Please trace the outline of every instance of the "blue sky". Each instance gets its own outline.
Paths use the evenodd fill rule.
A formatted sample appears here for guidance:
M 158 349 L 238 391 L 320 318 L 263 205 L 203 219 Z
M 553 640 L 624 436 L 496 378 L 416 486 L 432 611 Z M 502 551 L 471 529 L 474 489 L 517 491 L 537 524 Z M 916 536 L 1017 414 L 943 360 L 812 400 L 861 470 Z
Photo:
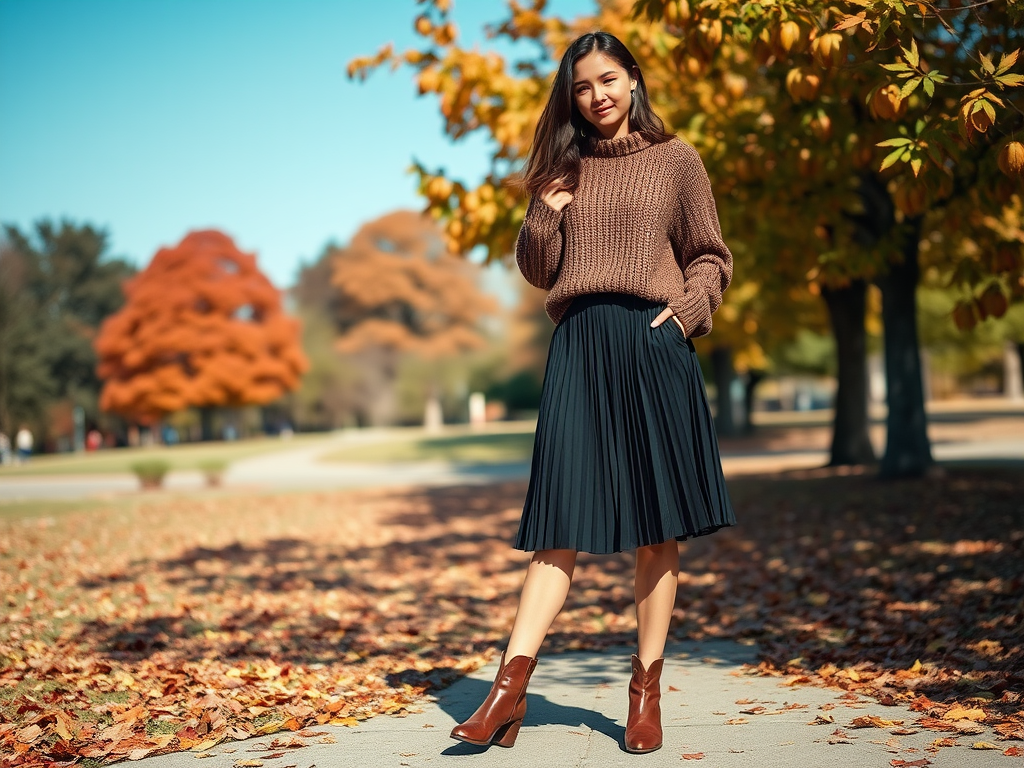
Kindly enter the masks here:
M 0 221 L 26 230 L 40 217 L 94 224 L 109 231 L 112 253 L 144 266 L 159 247 L 176 243 L 191 229 L 215 227 L 229 233 L 243 250 L 257 252 L 261 267 L 279 288 L 292 285 L 301 262 L 313 261 L 328 241 L 346 242 L 361 223 L 399 207 L 421 208 L 408 167 L 413 158 L 474 182 L 487 171 L 487 144 L 479 137 L 453 144 L 444 136 L 435 100 L 417 97 L 410 70 L 379 71 L 363 84 L 348 81 L 346 63 L 390 41 L 402 50 L 417 41 L 411 25 L 419 10 L 414 0 L 275 0 L 0 0 Z M 485 42 L 482 26 L 506 17 L 501 0 L 464 0 L 453 5 L 462 40 Z M 548 7 L 558 15 L 577 16 L 593 10 L 593 0 L 553 0 Z

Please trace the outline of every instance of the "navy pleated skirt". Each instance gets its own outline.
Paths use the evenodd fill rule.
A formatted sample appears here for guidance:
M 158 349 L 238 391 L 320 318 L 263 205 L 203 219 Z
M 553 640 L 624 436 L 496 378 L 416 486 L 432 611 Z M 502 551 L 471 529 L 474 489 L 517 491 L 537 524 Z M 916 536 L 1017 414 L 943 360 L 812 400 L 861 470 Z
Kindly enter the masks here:
M 649 324 L 667 306 L 628 294 L 602 293 L 576 297 L 554 330 L 546 365 L 528 489 L 514 548 L 529 551 L 557 548 L 604 554 L 711 533 L 736 521 L 725 484 L 711 412 L 693 344 L 671 317 L 654 329 Z

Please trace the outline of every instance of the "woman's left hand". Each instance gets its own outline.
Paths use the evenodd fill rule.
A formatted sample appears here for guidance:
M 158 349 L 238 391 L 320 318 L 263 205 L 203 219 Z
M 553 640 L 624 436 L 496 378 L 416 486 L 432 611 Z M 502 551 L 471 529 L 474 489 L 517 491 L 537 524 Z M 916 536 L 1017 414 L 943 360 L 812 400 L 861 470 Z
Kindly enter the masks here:
M 675 315 L 670 308 L 666 307 L 651 323 L 651 327 L 657 327 L 663 323 L 667 319 L 671 317 L 679 327 L 685 338 L 686 334 L 685 328 L 680 320 Z

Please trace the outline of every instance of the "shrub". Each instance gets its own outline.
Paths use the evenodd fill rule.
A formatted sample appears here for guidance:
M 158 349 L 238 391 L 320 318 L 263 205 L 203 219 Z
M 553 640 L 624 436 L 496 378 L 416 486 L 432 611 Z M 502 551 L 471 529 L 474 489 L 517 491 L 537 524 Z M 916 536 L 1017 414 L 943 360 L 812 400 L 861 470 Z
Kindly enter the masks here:
M 131 465 L 132 470 L 139 480 L 142 488 L 158 488 L 162 486 L 164 477 L 170 468 L 170 463 L 162 459 L 146 459 L 148 460 L 138 461 Z
M 199 463 L 199 468 L 203 473 L 205 477 L 207 486 L 212 487 L 220 486 L 223 474 L 227 467 L 227 462 L 221 459 L 209 459 Z

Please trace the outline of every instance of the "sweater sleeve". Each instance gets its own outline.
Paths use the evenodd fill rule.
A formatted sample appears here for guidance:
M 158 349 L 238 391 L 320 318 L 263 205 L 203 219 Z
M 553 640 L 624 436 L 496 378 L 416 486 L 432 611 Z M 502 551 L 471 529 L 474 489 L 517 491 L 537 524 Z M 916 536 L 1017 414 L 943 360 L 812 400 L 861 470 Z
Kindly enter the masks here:
M 561 266 L 563 249 L 563 239 L 561 228 L 563 212 L 556 210 L 542 201 L 539 197 L 533 196 L 530 201 L 515 247 L 516 261 L 526 280 L 534 286 L 549 290 L 554 284 Z
M 684 294 L 667 303 L 682 323 L 688 337 L 702 336 L 710 332 L 712 327 L 712 315 L 722 303 L 722 295 L 732 280 L 733 258 L 722 237 L 716 206 L 707 173 L 699 154 L 691 145 L 684 145 L 686 150 L 681 169 L 678 195 L 679 209 L 670 230 L 670 237 L 683 273 L 685 285 Z

